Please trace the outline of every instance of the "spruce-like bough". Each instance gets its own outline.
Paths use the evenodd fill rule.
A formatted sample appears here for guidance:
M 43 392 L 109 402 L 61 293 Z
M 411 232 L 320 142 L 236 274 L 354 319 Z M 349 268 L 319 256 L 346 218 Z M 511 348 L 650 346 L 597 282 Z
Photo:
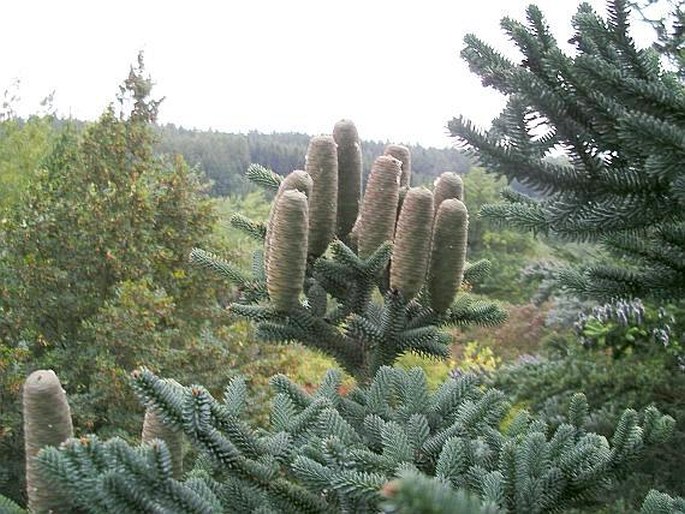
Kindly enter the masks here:
M 342 374 L 331 369 L 315 392 L 307 392 L 281 374 L 272 379 L 275 396 L 268 428 L 255 429 L 246 420 L 244 409 L 249 402 L 245 380 L 234 378 L 219 401 L 200 386 L 183 386 L 142 368 L 133 373 L 133 386 L 144 405 L 174 430 L 182 430 L 202 456 L 181 481 L 173 477 L 171 454 L 161 439 L 134 449 L 119 438 L 104 442 L 95 437 L 68 440 L 60 449 L 47 448 L 38 459 L 56 491 L 69 497 L 74 506 L 87 512 L 172 512 L 176 513 L 253 512 L 328 514 L 332 512 L 455 512 L 449 509 L 461 504 L 471 512 L 547 513 L 600 500 L 615 478 L 649 445 L 666 440 L 675 422 L 652 407 L 641 413 L 625 410 L 611 440 L 586 431 L 589 410 L 583 394 L 574 395 L 566 421 L 553 431 L 543 422 L 520 410 L 504 431 L 500 428 L 511 407 L 499 391 L 482 387 L 475 375 L 449 379 L 435 391 L 430 390 L 423 370 L 381 367 L 369 384 L 341 394 Z M 683 502 L 655 492 L 646 500 L 647 512 L 673 512 Z M 648 510 L 669 505 L 671 510 Z
M 575 53 L 566 54 L 557 42 L 538 7 L 528 7 L 526 24 L 506 17 L 501 26 L 523 55 L 516 62 L 508 59 L 474 35 L 467 35 L 462 55 L 482 81 L 507 96 L 507 106 L 488 131 L 481 131 L 463 117 L 453 119 L 448 125 L 453 136 L 475 152 L 483 167 L 527 186 L 527 195 L 508 189 L 504 194 L 505 203 L 486 206 L 481 211 L 486 218 L 521 229 L 573 241 L 600 243 L 610 256 L 559 274 L 560 283 L 577 293 L 606 301 L 618 296 L 628 298 L 682 299 L 685 295 L 685 215 L 685 87 L 677 75 L 662 68 L 659 55 L 651 48 L 639 49 L 630 35 L 631 2 L 624 0 L 608 1 L 608 16 L 605 20 L 586 3 L 582 3 L 573 19 Z

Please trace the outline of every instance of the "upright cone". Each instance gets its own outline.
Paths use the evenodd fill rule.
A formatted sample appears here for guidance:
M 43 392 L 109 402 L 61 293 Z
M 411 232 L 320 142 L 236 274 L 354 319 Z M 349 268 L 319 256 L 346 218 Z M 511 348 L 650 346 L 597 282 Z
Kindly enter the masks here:
M 318 136 L 311 139 L 306 156 L 305 170 L 311 177 L 313 181 L 312 193 L 309 199 L 309 245 L 308 254 L 315 258 L 323 254 L 334 237 L 337 220 L 338 174 L 338 161 L 336 144 L 332 136 Z
M 142 434 L 142 442 L 150 442 L 156 439 L 163 440 L 166 444 L 171 456 L 173 477 L 177 479 L 182 476 L 183 466 L 183 433 L 179 430 L 173 429 L 167 426 L 162 420 L 159 415 L 149 408 L 145 412 Z
M 357 130 L 353 122 L 346 120 L 341 120 L 334 126 L 333 137 L 337 145 L 338 167 L 338 190 L 337 223 L 336 234 L 345 241 L 352 230 L 358 214 L 361 197 L 362 169 L 362 154 Z
M 411 182 L 411 175 L 412 171 L 411 164 L 411 155 L 409 150 L 406 146 L 391 144 L 386 146 L 384 153 L 385 155 L 389 155 L 401 161 L 402 165 L 401 164 L 402 171 L 400 181 L 400 187 L 409 187 Z
M 267 226 L 265 238 L 264 259 L 264 264 L 266 272 L 268 273 L 270 254 L 270 240 L 273 224 L 275 217 L 275 211 L 280 196 L 284 191 L 295 190 L 302 192 L 309 198 L 311 195 L 313 187 L 313 182 L 309 174 L 302 170 L 295 170 L 286 176 L 281 183 L 277 192 L 270 211 Z
M 375 252 L 382 243 L 393 240 L 395 227 L 399 192 L 399 180 L 401 172 L 401 162 L 390 156 L 380 156 L 374 161 L 363 198 L 361 212 L 356 231 L 358 242 L 358 253 L 361 258 L 367 258 Z
M 433 238 L 430 263 L 428 273 L 428 289 L 432 309 L 440 313 L 445 312 L 451 304 L 462 282 L 466 258 L 468 227 L 468 213 L 466 207 L 459 199 L 448 199 L 443 201 L 437 211 L 433 231 Z
M 463 202 L 464 200 L 464 188 L 462 178 L 457 174 L 453 172 L 444 172 L 435 180 L 434 187 L 435 208 L 436 212 L 442 202 L 443 201 L 450 198 L 455 198 Z
M 404 199 L 396 230 L 393 252 L 390 269 L 390 287 L 399 290 L 405 300 L 410 300 L 418 293 L 424 282 L 428 261 L 432 231 L 432 226 L 434 213 L 433 194 L 427 189 L 423 187 L 409 189 Z
M 30 374 L 24 385 L 23 396 L 24 430 L 26 461 L 26 475 L 29 511 L 37 513 L 56 512 L 65 512 L 63 499 L 54 490 L 43 476 L 35 458 L 41 449 L 47 446 L 57 446 L 74 435 L 70 410 L 65 393 L 57 376 L 52 370 L 37 370 Z
M 299 297 L 302 292 L 306 269 L 309 226 L 308 205 L 306 195 L 299 191 L 289 190 L 283 192 L 278 199 L 274 212 L 271 235 L 268 245 L 269 259 L 269 265 L 267 269 L 267 289 L 271 300 L 276 310 L 288 312 L 299 305 Z

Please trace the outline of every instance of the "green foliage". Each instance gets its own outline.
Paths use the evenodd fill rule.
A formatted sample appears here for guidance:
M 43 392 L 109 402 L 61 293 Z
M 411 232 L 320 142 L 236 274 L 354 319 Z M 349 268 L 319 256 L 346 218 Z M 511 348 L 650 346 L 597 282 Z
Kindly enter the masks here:
M 520 354 L 536 354 L 540 352 L 546 338 L 555 333 L 554 328 L 547 326 L 546 320 L 549 307 L 548 303 L 539 307 L 530 303 L 521 305 L 507 305 L 507 319 L 502 324 L 491 327 L 484 327 L 476 326 L 453 332 L 455 350 L 458 357 L 461 348 L 466 347 L 469 343 L 474 342 L 480 347 L 489 349 L 496 357 L 505 361 L 515 360 Z
M 14 118 L 0 120 L 0 192 L 0 216 L 3 210 L 9 210 L 18 204 L 21 195 L 28 186 L 31 179 L 49 153 L 57 132 L 53 124 L 54 120 L 48 116 L 43 117 L 35 116 L 25 121 Z
M 230 134 L 213 131 L 206 131 L 190 130 L 170 125 L 160 127 L 156 127 L 157 139 L 154 149 L 162 155 L 171 154 L 177 154 L 182 155 L 185 161 L 191 166 L 198 169 L 207 178 L 212 182 L 210 191 L 215 196 L 223 196 L 245 194 L 250 190 L 242 175 L 252 161 L 247 137 L 241 134 Z
M 685 447 L 685 409 L 683 405 L 685 394 L 685 375 L 676 368 L 671 357 L 660 352 L 650 353 L 628 353 L 618 360 L 606 352 L 588 352 L 571 338 L 564 346 L 557 337 L 554 348 L 564 348 L 562 355 L 556 350 L 548 358 L 525 356 L 515 363 L 502 366 L 487 382 L 506 392 L 517 406 L 531 409 L 553 426 L 564 423 L 569 402 L 575 391 L 584 391 L 594 412 L 588 420 L 587 428 L 608 437 L 625 406 L 639 411 L 653 405 L 674 418 L 676 422 L 673 438 L 668 447 L 656 447 L 647 451 L 643 460 L 631 469 L 631 473 L 623 477 L 606 495 L 607 502 L 622 499 L 636 507 L 651 488 L 667 491 L 671 494 L 685 495 L 681 471 L 685 465 L 685 454 L 672 449 Z
M 478 497 L 463 490 L 456 491 L 443 482 L 431 479 L 418 473 L 407 471 L 401 475 L 399 479 L 386 485 L 383 491 L 388 500 L 383 504 L 383 512 L 395 514 L 497 514 L 501 511 L 494 506 L 484 505 Z
M 404 370 L 382 367 L 369 384 L 341 395 L 341 374 L 330 370 L 317 390 L 308 393 L 280 374 L 271 380 L 277 394 L 273 403 L 270 428 L 256 431 L 244 418 L 244 409 L 249 402 L 244 382 L 235 378 L 226 388 L 223 401 L 216 400 L 201 386 L 184 387 L 175 381 L 161 379 L 144 368 L 133 373 L 133 387 L 147 408 L 152 409 L 171 427 L 182 430 L 204 456 L 193 471 L 180 482 L 171 477 L 168 451 L 162 443 L 134 449 L 118 439 L 105 443 L 92 438 L 71 441 L 59 450 L 44 451 L 39 458 L 59 489 L 67 492 L 80 507 L 95 509 L 104 502 L 111 509 L 134 507 L 144 513 L 160 507 L 179 512 L 211 511 L 246 512 L 259 505 L 273 512 L 376 512 L 382 501 L 381 486 L 412 471 L 423 476 L 416 487 L 441 490 L 441 496 L 453 496 L 445 487 L 468 491 L 490 508 L 519 512 L 548 512 L 594 502 L 607 490 L 615 475 L 643 451 L 643 447 L 666 439 L 674 421 L 650 409 L 641 418 L 632 410 L 624 411 L 611 440 L 585 431 L 586 417 L 583 395 L 573 397 L 570 408 L 572 424 L 562 424 L 554 431 L 522 411 L 504 432 L 497 428 L 510 408 L 500 391 L 482 388 L 472 376 L 446 380 L 436 392 L 429 391 L 424 373 L 418 369 Z M 87 487 L 78 487 L 87 469 L 90 476 Z
M 65 468 L 85 471 L 86 466 L 91 467 L 90 480 L 84 480 L 78 475 L 71 475 L 70 480 L 53 480 L 60 492 L 70 497 L 76 506 L 93 513 L 128 512 L 182 512 L 193 513 L 216 512 L 221 504 L 206 483 L 191 480 L 181 483 L 173 479 L 171 457 L 165 444 L 158 440 L 139 448 L 130 448 L 123 440 L 115 438 L 103 443 L 94 435 L 87 438 L 68 440 L 61 452 L 54 448 L 47 449 L 40 458 L 46 472 L 55 477 L 61 475 Z M 142 488 L 148 488 L 146 496 L 135 494 Z
M 216 224 L 214 238 L 217 246 L 222 248 L 225 253 L 224 257 L 229 261 L 244 269 L 250 268 L 252 262 L 253 251 L 258 247 L 252 234 L 244 230 L 242 226 L 232 223 L 228 224 L 224 221 Z M 223 198 L 217 201 L 217 214 L 220 220 L 230 220 L 235 213 L 239 213 L 248 220 L 266 219 L 269 213 L 270 205 L 262 191 L 253 191 L 242 197 L 233 196 Z M 263 243 L 263 236 L 258 242 Z
M 678 498 L 672 498 L 666 494 L 653 490 L 646 497 L 641 510 L 641 514 L 682 514 L 685 510 L 685 499 L 677 497 Z
M 212 183 L 210 194 L 218 197 L 247 194 L 255 189 L 245 180 L 244 171 L 251 165 L 258 165 L 265 169 L 274 170 L 278 176 L 284 176 L 294 169 L 304 169 L 306 152 L 311 136 L 297 133 L 273 133 L 265 134 L 254 131 L 244 134 L 225 133 L 214 131 L 189 130 L 171 125 L 156 128 L 159 138 L 154 150 L 162 154 L 181 154 L 184 160 L 204 174 Z M 417 145 L 409 145 L 413 160 L 415 184 L 430 184 L 439 172 L 447 170 L 463 173 L 469 169 L 470 163 L 464 153 L 454 148 L 428 148 Z M 384 152 L 386 143 L 375 141 L 360 141 L 358 149 L 361 153 L 362 176 L 368 177 L 373 160 Z M 343 205 L 354 207 L 354 202 L 345 201 Z M 341 226 L 343 230 L 350 225 Z
M 469 260 L 474 261 L 485 259 L 497 264 L 488 273 L 478 280 L 469 282 L 473 284 L 473 292 L 506 301 L 519 304 L 527 302 L 535 292 L 536 282 L 525 282 L 522 278 L 522 270 L 532 261 L 540 258 L 549 251 L 531 235 L 500 228 L 478 214 L 484 205 L 491 204 L 499 200 L 499 191 L 507 184 L 503 178 L 497 179 L 480 167 L 474 167 L 463 178 L 464 188 L 466 192 L 464 201 L 472 214 L 469 219 Z
M 507 95 L 508 104 L 489 132 L 483 133 L 462 117 L 449 123 L 451 133 L 475 151 L 485 167 L 532 188 L 535 196 L 507 194 L 507 203 L 483 208 L 482 214 L 528 231 L 559 236 L 571 241 L 599 241 L 620 263 L 597 262 L 561 273 L 558 280 L 573 291 L 597 298 L 627 297 L 680 298 L 685 292 L 685 224 L 682 207 L 685 194 L 682 160 L 685 152 L 682 140 L 685 99 L 683 86 L 676 76 L 663 70 L 653 49 L 638 50 L 629 33 L 629 3 L 623 0 L 610 1 L 606 21 L 582 3 L 573 19 L 575 56 L 563 54 L 537 6 L 528 7 L 526 24 L 505 17 L 501 26 L 525 57 L 518 65 L 472 35 L 468 35 L 462 55 L 484 83 Z M 550 152 L 561 147 L 569 158 L 566 164 L 549 160 Z
M 631 301 L 618 300 L 594 307 L 591 312 L 579 314 L 574 329 L 584 347 L 609 350 L 616 359 L 627 353 L 651 354 L 665 352 L 674 357 L 681 367 L 685 369 L 685 357 L 679 337 L 684 331 L 682 325 L 677 319 L 682 319 L 683 306 L 670 305 L 656 309 L 649 305 L 645 306 L 642 301 L 636 299 Z
M 200 272 L 188 264 L 188 254 L 193 246 L 210 240 L 216 218 L 213 203 L 205 195 L 205 186 L 181 159 L 154 156 L 152 124 L 157 114 L 158 102 L 149 98 L 151 84 L 139 63 L 126 80 L 120 94 L 121 115 L 110 106 L 98 121 L 79 132 L 69 126 L 63 128 L 35 174 L 36 158 L 16 155 L 0 166 L 29 166 L 16 172 L 32 178 L 23 190 L 22 201 L 0 216 L 0 450 L 3 457 L 0 491 L 23 504 L 23 458 L 19 388 L 23 378 L 35 369 L 55 369 L 75 405 L 77 425 L 83 430 L 134 437 L 139 432 L 141 412 L 126 385 L 129 370 L 143 363 L 161 372 L 173 373 L 182 379 L 193 374 L 209 383 L 223 380 L 226 372 L 219 370 L 220 360 L 228 351 L 212 337 L 220 311 L 216 299 L 223 288 L 210 280 L 199 280 Z M 26 122 L 22 138 L 36 129 L 42 135 L 45 122 L 38 120 Z
M 26 514 L 26 510 L 23 509 L 17 504 L 11 500 L 1 495 L 0 496 L 0 512 L 3 512 L 5 514 Z

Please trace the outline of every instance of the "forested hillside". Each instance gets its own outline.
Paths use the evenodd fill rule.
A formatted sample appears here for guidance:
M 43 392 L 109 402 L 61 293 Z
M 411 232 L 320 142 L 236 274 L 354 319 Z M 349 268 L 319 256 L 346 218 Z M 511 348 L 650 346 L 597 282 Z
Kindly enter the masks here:
M 311 136 L 300 133 L 274 133 L 268 134 L 252 131 L 247 134 L 224 133 L 215 131 L 190 130 L 172 125 L 166 125 L 159 128 L 160 136 L 158 147 L 161 153 L 180 153 L 191 166 L 197 166 L 213 183 L 211 193 L 215 196 L 245 193 L 249 186 L 243 175 L 250 163 L 260 164 L 282 175 L 296 169 L 304 169 L 304 159 Z M 465 154 L 456 149 L 450 148 L 443 149 L 410 145 L 413 173 L 415 183 L 432 182 L 442 171 L 453 171 L 461 173 L 468 171 L 470 164 Z M 387 142 L 375 141 L 361 141 L 364 177 L 368 176 L 372 162 L 378 155 L 382 155 Z

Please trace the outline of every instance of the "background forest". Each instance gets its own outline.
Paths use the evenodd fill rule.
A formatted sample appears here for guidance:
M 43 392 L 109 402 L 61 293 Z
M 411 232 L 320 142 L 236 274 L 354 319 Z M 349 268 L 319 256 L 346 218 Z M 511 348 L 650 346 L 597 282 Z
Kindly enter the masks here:
M 448 326 L 450 354 L 442 360 L 425 356 L 427 352 L 406 352 L 394 363 L 405 371 L 420 366 L 432 393 L 447 381 L 475 380 L 481 388 L 497 387 L 511 401 L 496 430 L 513 433 L 527 410 L 551 432 L 569 424 L 583 391 L 589 411 L 581 427 L 616 443 L 615 429 L 627 407 L 641 413 L 654 406 L 673 419 L 673 432 L 667 443 L 638 445 L 645 453 L 626 470 L 594 479 L 603 486 L 601 500 L 580 494 L 562 508 L 567 512 L 639 512 L 650 489 L 667 493 L 650 512 L 682 512 L 685 489 L 685 306 L 682 154 L 685 93 L 682 83 L 682 3 L 672 2 L 673 15 L 656 21 L 655 49 L 637 52 L 626 34 L 628 4 L 612 1 L 607 21 L 580 7 L 575 23 L 579 58 L 562 58 L 537 9 L 530 8 L 526 24 L 504 19 L 503 26 L 526 57 L 523 64 L 510 62 L 474 36 L 467 39 L 463 56 L 484 82 L 510 96 L 507 108 L 486 133 L 457 117 L 448 125 L 458 144 L 451 150 L 410 146 L 412 186 L 433 186 L 444 172 L 455 172 L 463 182 L 463 201 L 469 212 L 467 262 L 490 261 L 489 274 L 464 283 L 461 292 L 483 302 L 496 301 L 508 314 L 503 322 Z M 232 214 L 266 222 L 280 182 L 293 170 L 305 169 L 311 134 L 230 134 L 157 125 L 158 109 L 165 107 L 154 96 L 141 56 L 120 88 L 116 101 L 94 122 L 61 119 L 50 113 L 49 98 L 44 112 L 23 120 L 15 115 L 9 92 L 0 113 L 0 490 L 0 510 L 26 506 L 24 430 L 21 400 L 24 380 L 35 369 L 55 369 L 70 401 L 75 436 L 119 437 L 133 445 L 139 441 L 145 411 L 131 387 L 130 372 L 141 367 L 184 384 L 201 384 L 217 399 L 242 375 L 254 399 L 245 405 L 245 417 L 260 428 L 273 422 L 271 376 L 281 373 L 309 394 L 327 386 L 331 367 L 341 372 L 339 391 L 353 390 L 356 380 L 335 359 L 304 344 L 275 344 L 258 338 L 260 317 L 253 324 L 228 306 L 241 301 L 247 289 L 189 262 L 192 248 L 204 248 L 240 269 L 255 268 L 254 252 L 262 247 Z M 367 184 L 375 161 L 392 142 L 367 141 L 360 139 L 363 184 Z M 444 510 L 402 510 L 402 493 L 419 500 L 430 486 L 410 494 L 407 484 L 385 495 L 398 498 L 398 506 L 383 506 L 389 512 L 440 512 Z M 533 501 L 535 491 L 528 505 L 519 497 L 508 511 L 547 512 L 558 507 Z M 276 179 L 276 188 L 260 188 L 245 177 L 248 168 Z M 202 450 L 186 441 L 187 463 Z M 550 130 L 541 136 L 530 128 L 542 119 Z M 471 484 L 472 477 L 463 482 L 483 498 L 494 498 Z M 199 472 L 188 463 L 183 471 L 194 480 Z M 442 489 L 427 495 L 438 503 Z

